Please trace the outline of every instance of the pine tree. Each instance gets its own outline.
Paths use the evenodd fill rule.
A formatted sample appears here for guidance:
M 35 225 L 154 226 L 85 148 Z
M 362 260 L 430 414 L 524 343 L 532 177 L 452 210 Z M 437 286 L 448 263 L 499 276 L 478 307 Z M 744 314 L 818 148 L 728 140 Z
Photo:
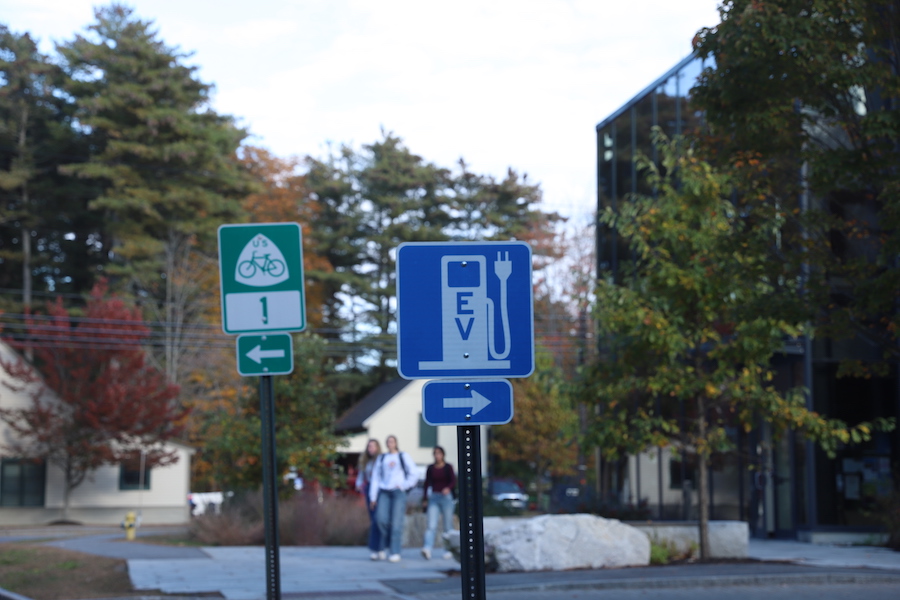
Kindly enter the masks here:
M 346 336 L 346 329 L 368 332 L 359 341 L 376 354 L 378 378 L 387 376 L 386 362 L 393 354 L 392 328 L 395 322 L 395 272 L 394 249 L 403 242 L 461 240 L 476 241 L 517 239 L 537 243 L 542 253 L 547 254 L 555 245 L 547 243 L 548 234 L 559 217 L 539 211 L 540 189 L 510 169 L 502 181 L 473 173 L 460 161 L 461 172 L 457 175 L 414 154 L 393 133 L 384 133 L 383 139 L 362 147 L 361 153 L 345 147 L 325 160 L 308 159 L 306 184 L 317 207 L 317 224 L 311 235 L 332 268 L 327 271 L 311 271 L 308 276 L 322 286 L 324 298 L 323 323 L 339 337 Z
M 89 206 L 102 213 L 111 233 L 105 249 L 114 257 L 107 270 L 117 284 L 144 298 L 148 308 L 158 313 L 166 340 L 163 362 L 171 382 L 180 377 L 179 357 L 186 351 L 181 337 L 184 325 L 190 321 L 191 286 L 190 269 L 200 261 L 193 254 L 214 256 L 216 226 L 243 219 L 239 200 L 248 191 L 249 181 L 234 152 L 245 135 L 232 121 L 208 108 L 211 86 L 196 79 L 196 68 L 183 63 L 190 56 L 164 44 L 149 22 L 140 20 L 124 5 L 115 4 L 95 10 L 96 22 L 87 28 L 86 34 L 58 47 L 67 75 L 66 90 L 75 103 L 78 125 L 89 136 L 94 149 L 87 163 L 66 165 L 65 171 L 78 177 L 102 182 L 104 190 Z
M 0 219 L 0 287 L 21 290 L 21 301 L 6 303 L 16 312 L 22 307 L 26 313 L 32 305 L 34 291 L 69 291 L 86 292 L 93 283 L 93 271 L 103 259 L 94 241 L 100 239 L 100 226 L 87 212 L 87 200 L 93 192 L 93 187 L 59 174 L 59 164 L 83 159 L 87 150 L 71 123 L 71 108 L 59 92 L 63 72 L 38 50 L 36 44 L 28 34 L 17 34 L 0 25 L 0 134 L 0 204 L 3 210 Z

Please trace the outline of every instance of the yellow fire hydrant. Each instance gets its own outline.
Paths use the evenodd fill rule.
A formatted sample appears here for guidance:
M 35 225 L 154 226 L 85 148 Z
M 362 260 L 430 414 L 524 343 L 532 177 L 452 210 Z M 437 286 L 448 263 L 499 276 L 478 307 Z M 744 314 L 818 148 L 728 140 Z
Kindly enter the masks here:
M 126 540 L 131 541 L 135 540 L 136 536 L 136 528 L 137 522 L 136 516 L 134 512 L 128 512 L 125 517 L 124 521 L 122 523 L 122 528 L 125 529 L 126 536 Z

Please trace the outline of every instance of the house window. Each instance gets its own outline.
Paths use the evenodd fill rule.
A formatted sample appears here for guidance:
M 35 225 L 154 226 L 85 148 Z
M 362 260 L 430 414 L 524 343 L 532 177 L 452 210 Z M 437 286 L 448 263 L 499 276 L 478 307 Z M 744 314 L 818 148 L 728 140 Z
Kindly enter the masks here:
M 44 506 L 45 494 L 46 469 L 44 461 L 39 461 L 20 459 L 4 459 L 0 463 L 0 506 Z
M 119 490 L 137 490 L 139 489 L 150 490 L 150 481 L 151 469 L 144 466 L 142 471 L 142 463 L 140 454 L 136 454 L 120 463 L 119 486 Z M 143 480 L 143 486 L 140 485 Z
M 426 423 L 421 413 L 420 412 L 419 433 L 419 448 L 431 448 L 437 445 L 437 427 Z
M 670 489 L 682 489 L 685 481 L 691 482 L 692 487 L 696 489 L 696 467 L 693 460 L 684 461 L 673 459 L 669 462 Z

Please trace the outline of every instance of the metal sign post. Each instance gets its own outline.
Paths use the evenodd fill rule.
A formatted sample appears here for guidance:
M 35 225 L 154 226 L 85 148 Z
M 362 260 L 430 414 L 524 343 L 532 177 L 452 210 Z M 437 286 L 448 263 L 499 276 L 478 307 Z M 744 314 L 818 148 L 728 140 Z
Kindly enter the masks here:
M 460 524 L 460 551 L 462 594 L 462 600 L 485 600 L 485 572 L 481 462 L 480 426 L 457 426 L 459 475 L 458 480 L 460 488 L 459 500 Z
M 281 600 L 280 582 L 280 548 L 278 528 L 277 467 L 275 437 L 275 418 L 273 384 L 271 376 L 259 376 L 259 387 L 261 418 L 264 511 L 266 552 L 266 588 L 267 600 Z
M 267 600 L 281 600 L 278 522 L 277 469 L 275 431 L 275 414 L 272 375 L 292 373 L 293 367 L 292 331 L 302 331 L 306 326 L 301 226 L 295 222 L 281 223 L 239 224 L 221 225 L 218 230 L 219 263 L 222 327 L 226 334 L 258 334 L 239 336 L 236 343 L 236 359 L 239 375 L 259 375 L 266 558 L 266 586 Z

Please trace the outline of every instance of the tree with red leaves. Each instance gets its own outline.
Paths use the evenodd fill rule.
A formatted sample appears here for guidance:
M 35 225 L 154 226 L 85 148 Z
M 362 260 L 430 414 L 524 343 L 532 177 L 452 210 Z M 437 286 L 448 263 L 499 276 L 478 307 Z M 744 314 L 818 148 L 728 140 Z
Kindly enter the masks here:
M 30 316 L 24 340 L 8 341 L 11 345 L 32 355 L 31 364 L 22 359 L 0 361 L 18 389 L 32 398 L 29 406 L 17 408 L 0 408 L 0 418 L 15 434 L 15 440 L 3 448 L 23 458 L 43 459 L 62 470 L 65 480 L 63 518 L 67 519 L 70 494 L 98 467 L 120 463 L 140 453 L 144 454 L 146 468 L 173 464 L 177 459 L 175 452 L 166 449 L 164 443 L 182 432 L 187 411 L 178 402 L 178 387 L 167 382 L 164 374 L 148 364 L 146 352 L 142 345 L 152 333 L 143 321 L 140 309 L 131 307 L 117 297 L 107 295 L 107 285 L 105 281 L 95 285 L 82 316 L 74 317 L 63 305 L 61 299 L 47 305 L 47 314 Z

